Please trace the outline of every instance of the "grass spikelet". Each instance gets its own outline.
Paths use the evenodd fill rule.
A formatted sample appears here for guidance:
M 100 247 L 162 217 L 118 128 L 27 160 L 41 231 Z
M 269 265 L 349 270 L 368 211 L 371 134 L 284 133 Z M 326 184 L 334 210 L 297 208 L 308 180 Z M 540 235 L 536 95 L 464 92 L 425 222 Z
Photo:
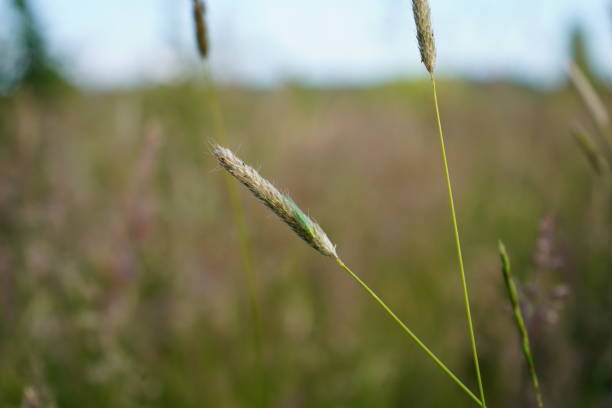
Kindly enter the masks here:
M 431 12 L 428 0 L 412 0 L 413 12 L 417 30 L 417 38 L 422 61 L 430 74 L 433 75 L 435 67 L 436 53 L 435 43 L 431 21 Z
M 523 353 L 527 363 L 528 368 L 532 381 L 536 396 L 537 404 L 539 408 L 543 408 L 543 401 L 540 389 L 539 382 L 531 350 L 528 332 L 525 325 L 520 305 L 516 288 L 512 276 L 509 257 L 504 245 L 500 240 L 499 245 L 499 251 L 501 262 L 501 268 L 506 288 L 513 311 L 515 321 L 522 343 Z
M 205 15 L 205 7 L 204 3 L 200 0 L 193 0 L 193 15 L 195 26 L 195 35 L 197 43 L 198 49 L 199 54 L 202 59 L 206 59 L 208 55 L 209 50 L 208 37 L 206 26 Z
M 611 135 L 609 134 L 610 126 L 610 118 L 605 106 L 593 86 L 577 64 L 572 62 L 569 67 L 568 71 L 569 77 L 579 94 L 584 104 L 591 115 L 599 130 L 606 139 L 608 143 L 612 144 Z
M 284 221 L 298 236 L 323 255 L 337 258 L 335 247 L 320 226 L 303 212 L 292 199 L 282 193 L 267 180 L 262 177 L 256 170 L 246 164 L 228 149 L 215 144 L 212 150 L 220 165 L 245 186 L 261 201 Z
M 571 133 L 579 147 L 585 156 L 590 165 L 597 175 L 604 177 L 610 176 L 610 167 L 608 161 L 601 153 L 599 148 L 589 133 L 582 126 L 576 125 L 572 125 Z

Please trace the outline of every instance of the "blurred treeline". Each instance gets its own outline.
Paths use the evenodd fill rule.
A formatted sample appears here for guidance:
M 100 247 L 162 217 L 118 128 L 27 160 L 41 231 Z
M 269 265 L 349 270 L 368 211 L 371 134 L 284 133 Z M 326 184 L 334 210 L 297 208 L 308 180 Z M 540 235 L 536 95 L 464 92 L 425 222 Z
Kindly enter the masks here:
M 15 17 L 15 30 L 9 36 L 0 40 L 0 49 L 2 56 L 0 63 L 0 94 L 12 91 L 21 84 L 25 84 L 40 94 L 47 94 L 53 92 L 59 92 L 61 88 L 65 88 L 69 85 L 63 78 L 58 69 L 58 65 L 49 54 L 41 26 L 34 13 L 31 2 L 26 0 L 10 0 Z M 3 24 L 10 24 L 7 17 Z
M 2 79 L 8 93 L 0 99 L 0 407 L 53 407 L 469 407 L 474 406 L 380 311 L 334 264 L 308 248 L 249 195 L 242 193 L 252 245 L 261 313 L 261 354 L 258 358 L 233 222 L 221 174 L 208 152 L 208 141 L 215 136 L 208 108 L 209 94 L 200 81 L 178 83 L 147 90 L 83 93 L 70 88 L 47 53 L 44 38 L 26 1 L 13 1 L 23 21 L 16 53 L 22 62 Z M 501 279 L 496 247 L 502 238 L 510 251 L 526 313 L 547 407 L 612 407 L 612 277 L 610 243 L 612 206 L 608 175 L 594 173 L 569 133 L 576 120 L 594 137 L 603 157 L 609 153 L 605 131 L 593 123 L 577 92 L 568 84 L 546 92 L 504 82 L 480 84 L 443 80 L 439 87 L 451 161 L 486 387 L 492 407 L 532 406 L 531 390 Z M 409 80 L 361 90 L 339 89 L 315 90 L 291 84 L 268 92 L 226 87 L 219 93 L 231 146 L 296 199 L 323 226 L 348 262 L 470 386 L 474 381 L 428 84 Z M 609 85 L 590 68 L 586 56 L 581 64 L 609 111 L 611 100 Z M 578 29 L 573 41 L 573 59 L 580 61 L 584 42 Z

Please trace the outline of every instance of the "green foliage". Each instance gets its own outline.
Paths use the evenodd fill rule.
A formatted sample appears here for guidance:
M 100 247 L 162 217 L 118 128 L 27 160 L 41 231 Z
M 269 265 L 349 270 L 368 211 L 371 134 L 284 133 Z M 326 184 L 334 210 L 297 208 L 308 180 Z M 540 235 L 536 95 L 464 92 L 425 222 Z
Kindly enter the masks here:
M 67 83 L 60 74 L 56 64 L 48 54 L 43 34 L 39 24 L 36 19 L 29 0 L 13 0 L 12 3 L 18 19 L 17 25 L 18 29 L 13 38 L 6 41 L 5 47 L 12 47 L 18 49 L 13 53 L 18 60 L 15 64 L 16 72 L 4 72 L 0 82 L 0 89 L 17 86 L 20 84 L 25 85 L 38 94 L 48 96 L 62 88 L 68 87 Z

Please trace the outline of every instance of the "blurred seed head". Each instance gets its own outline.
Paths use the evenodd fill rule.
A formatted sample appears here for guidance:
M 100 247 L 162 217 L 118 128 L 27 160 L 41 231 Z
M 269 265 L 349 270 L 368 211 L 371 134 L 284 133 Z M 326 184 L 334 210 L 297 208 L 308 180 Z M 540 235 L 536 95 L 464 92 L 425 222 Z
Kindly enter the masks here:
M 568 69 L 568 74 L 571 81 L 577 90 L 584 104 L 587 108 L 600 130 L 605 131 L 609 129 L 610 123 L 610 118 L 607 109 L 591 83 L 587 77 L 576 63 L 572 62 Z
M 601 176 L 608 177 L 610 176 L 610 167 L 605 155 L 602 154 L 594 139 L 585 128 L 577 124 L 576 124 L 571 127 L 571 132 L 578 146 L 585 156 L 595 173 Z
M 55 408 L 55 404 L 52 402 L 50 397 L 47 392 L 42 392 L 33 386 L 26 386 L 23 393 L 21 404 L 21 408 Z
M 564 255 L 558 250 L 556 242 L 556 227 L 557 225 L 555 217 L 551 215 L 547 215 L 542 217 L 539 223 L 539 232 L 533 257 L 534 263 L 539 270 L 544 271 L 550 271 L 559 269 L 563 267 L 565 263 Z
M 260 200 L 277 215 L 299 236 L 311 246 L 325 256 L 337 257 L 335 247 L 320 226 L 303 212 L 292 199 L 282 193 L 267 180 L 260 176 L 256 170 L 247 165 L 230 150 L 218 145 L 213 145 L 213 153 L 221 166 L 245 186 Z
M 417 38 L 422 61 L 430 74 L 433 75 L 435 67 L 436 53 L 435 43 L 431 21 L 431 12 L 428 0 L 412 0 L 413 12 L 417 30 Z
M 205 16 L 205 7 L 204 3 L 200 0 L 193 0 L 193 15 L 195 26 L 195 33 L 198 49 L 199 54 L 202 59 L 206 59 L 208 55 L 209 49 L 207 29 L 206 25 Z
M 37 392 L 34 388 L 30 387 L 26 387 L 23 393 L 22 408 L 38 408 L 43 407 Z

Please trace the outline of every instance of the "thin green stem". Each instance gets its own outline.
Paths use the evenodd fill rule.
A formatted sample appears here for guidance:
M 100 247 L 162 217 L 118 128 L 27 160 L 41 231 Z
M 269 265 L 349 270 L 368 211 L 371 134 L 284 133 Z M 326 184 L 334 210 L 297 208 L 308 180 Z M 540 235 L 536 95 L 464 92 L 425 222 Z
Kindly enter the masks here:
M 456 213 L 455 209 L 451 182 L 441 122 L 439 106 L 437 94 L 435 78 L 431 75 L 437 124 L 441 147 L 442 158 L 448 194 L 454 235 L 463 291 L 465 307 L 474 362 L 478 385 L 483 408 L 486 408 L 486 404 L 483 385 L 481 375 L 479 361 L 472 320 L 468 290 L 463 260 Z
M 447 375 L 477 404 L 482 407 L 483 405 L 481 402 L 457 376 L 431 351 L 399 318 L 382 300 L 376 293 L 347 266 L 344 263 L 340 258 L 334 258 L 340 267 L 344 270 L 365 290 L 408 335 Z
M 237 186 L 229 173 L 224 173 L 224 180 L 232 211 L 239 244 L 241 262 L 248 293 L 250 314 L 253 328 L 253 337 L 256 361 L 261 383 L 261 407 L 267 407 L 267 388 L 262 353 L 262 335 L 259 302 L 257 277 L 253 267 L 250 240 L 244 211 Z M 208 94 L 209 107 L 211 111 L 215 138 L 222 144 L 227 145 L 227 134 L 224 119 L 210 68 L 207 64 L 204 73 L 204 77 Z
M 523 352 L 531 377 L 536 396 L 537 404 L 539 408 L 543 408 L 544 406 L 538 378 L 533 357 L 531 350 L 528 331 L 524 322 L 517 291 L 512 276 L 510 260 L 504 245 L 500 240 L 499 245 L 499 251 L 502 267 L 502 272 L 510 302 L 512 306 L 515 322 L 521 339 Z

